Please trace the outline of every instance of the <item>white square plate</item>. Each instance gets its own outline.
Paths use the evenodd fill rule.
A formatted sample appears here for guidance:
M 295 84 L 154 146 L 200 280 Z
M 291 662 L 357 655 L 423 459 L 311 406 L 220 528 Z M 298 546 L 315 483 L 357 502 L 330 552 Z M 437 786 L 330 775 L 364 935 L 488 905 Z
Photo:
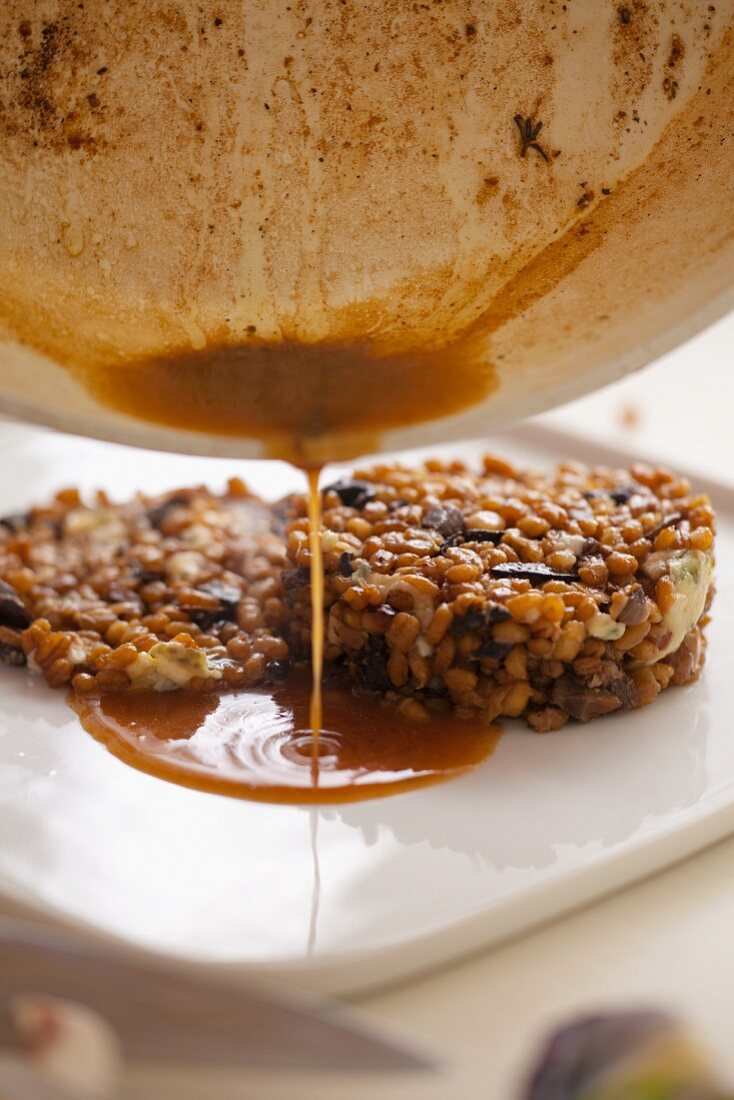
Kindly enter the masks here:
M 0 891 L 4 906 L 72 923 L 133 945 L 246 974 L 259 969 L 330 992 L 354 991 L 406 976 L 507 936 L 673 861 L 734 829 L 734 741 L 729 730 L 734 706 L 734 660 L 725 625 L 732 598 L 731 571 L 720 565 L 708 660 L 699 684 L 667 691 L 652 707 L 542 737 L 510 722 L 494 755 L 476 771 L 453 782 L 362 804 L 309 808 L 249 803 L 180 788 L 129 768 L 84 733 L 62 697 L 22 670 L 0 668 Z M 0 514 L 24 507 L 64 484 L 101 485 L 119 497 L 142 485 L 149 491 L 192 482 L 222 483 L 233 463 L 161 455 L 65 437 L 4 423 L 0 427 Z M 564 457 L 626 464 L 630 457 L 537 428 L 523 428 L 496 444 L 500 452 L 528 464 L 547 466 Z M 734 561 L 734 492 L 705 482 L 719 509 L 718 561 Z M 248 464 L 244 474 L 263 495 L 275 496 L 297 483 L 297 475 L 277 463 Z M 461 449 L 469 459 L 485 448 L 474 445 Z

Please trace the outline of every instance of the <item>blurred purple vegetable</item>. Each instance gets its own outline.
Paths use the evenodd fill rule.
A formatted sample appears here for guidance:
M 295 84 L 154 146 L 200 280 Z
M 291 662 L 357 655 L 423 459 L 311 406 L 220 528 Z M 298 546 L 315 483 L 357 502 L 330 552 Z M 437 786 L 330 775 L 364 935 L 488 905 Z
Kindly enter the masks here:
M 591 1015 L 572 1022 L 552 1035 L 521 1095 L 523 1100 L 591 1100 L 601 1095 L 609 1100 L 706 1100 L 731 1100 L 731 1094 L 720 1091 L 713 1083 L 698 1057 L 698 1053 L 674 1018 L 662 1012 L 641 1010 Z M 682 1061 L 676 1056 L 673 1064 L 660 1056 L 662 1051 L 674 1052 L 686 1054 Z

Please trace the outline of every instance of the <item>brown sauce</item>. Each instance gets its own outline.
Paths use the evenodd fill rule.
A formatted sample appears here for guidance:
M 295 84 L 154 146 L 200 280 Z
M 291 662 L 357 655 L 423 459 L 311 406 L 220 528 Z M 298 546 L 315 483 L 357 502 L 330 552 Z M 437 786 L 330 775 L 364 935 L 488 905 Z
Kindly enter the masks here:
M 352 801 L 388 795 L 452 778 L 480 764 L 492 751 L 500 735 L 498 728 L 476 720 L 460 719 L 450 712 L 432 713 L 426 721 L 414 720 L 401 713 L 394 704 L 380 703 L 370 696 L 354 694 L 347 685 L 327 681 L 322 689 L 326 723 L 315 740 L 310 729 L 311 679 L 305 670 L 295 670 L 286 682 L 273 690 L 201 695 L 179 691 L 163 693 L 136 691 L 110 693 L 99 696 L 72 696 L 71 703 L 85 729 L 129 765 L 164 779 L 201 790 L 260 801 L 294 803 L 322 803 Z
M 381 359 L 358 345 L 329 344 L 301 345 L 256 344 L 211 346 L 199 351 L 188 349 L 142 361 L 107 364 L 71 364 L 71 370 L 97 402 L 140 420 L 217 435 L 250 437 L 262 440 L 270 457 L 281 458 L 305 469 L 377 450 L 384 431 L 447 416 L 480 402 L 496 387 L 494 369 L 462 345 L 432 353 L 398 354 Z
M 309 529 L 311 606 L 311 653 L 312 683 L 309 718 L 310 728 L 314 736 L 314 755 L 318 750 L 318 738 L 323 722 L 322 679 L 323 675 L 324 625 L 324 579 L 323 556 L 321 546 L 321 502 L 319 490 L 319 469 L 309 471 L 309 496 L 308 507 Z

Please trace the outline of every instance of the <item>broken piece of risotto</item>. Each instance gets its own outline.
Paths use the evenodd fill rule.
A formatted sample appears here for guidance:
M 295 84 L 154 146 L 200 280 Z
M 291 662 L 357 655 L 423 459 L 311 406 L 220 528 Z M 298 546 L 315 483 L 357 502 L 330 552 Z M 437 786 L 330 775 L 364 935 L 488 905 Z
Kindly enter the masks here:
M 567 462 L 550 474 L 519 471 L 491 456 L 478 475 L 460 463 L 429 462 L 417 468 L 380 465 L 325 488 L 322 542 L 326 575 L 327 663 L 345 663 L 356 685 L 367 691 L 410 698 L 430 710 L 450 703 L 467 712 L 481 712 L 489 721 L 501 716 L 523 717 L 537 732 L 558 729 L 571 717 L 582 721 L 649 703 L 669 684 L 684 684 L 696 678 L 704 661 L 704 628 L 712 595 L 714 514 L 707 496 L 691 495 L 688 483 L 668 471 L 637 464 L 629 470 L 591 469 Z M 288 554 L 295 568 L 283 575 L 292 647 L 298 654 L 307 652 L 310 618 L 306 499 L 294 499 L 296 514 L 288 528 Z

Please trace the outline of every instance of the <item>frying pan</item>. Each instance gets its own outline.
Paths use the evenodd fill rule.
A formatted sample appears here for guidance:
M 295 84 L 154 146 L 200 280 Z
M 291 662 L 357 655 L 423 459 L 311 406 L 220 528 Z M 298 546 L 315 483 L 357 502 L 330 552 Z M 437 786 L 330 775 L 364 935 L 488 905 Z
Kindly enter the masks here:
M 343 398 L 356 406 L 377 382 L 380 365 L 410 363 L 414 388 L 432 392 L 436 364 L 451 364 L 458 348 L 469 346 L 490 385 L 459 407 L 438 390 L 431 422 L 412 424 L 404 388 L 389 428 L 368 449 L 391 449 L 476 435 L 609 382 L 671 348 L 731 308 L 734 265 L 734 5 L 656 0 L 571 0 L 565 5 L 534 0 L 446 0 L 442 3 L 237 0 L 188 3 L 165 0 L 6 0 L 0 12 L 0 408 L 15 416 L 96 437 L 192 453 L 258 457 L 266 445 L 248 429 L 236 433 L 152 423 L 97 397 L 83 379 L 113 373 L 158 357 L 204 357 L 215 347 L 246 358 L 252 348 L 269 356 L 280 386 L 279 359 L 306 349 L 281 402 L 300 401 L 298 386 L 322 351 L 338 363 L 359 353 L 358 381 Z M 317 440 L 321 458 L 343 456 L 351 446 L 335 424 Z

